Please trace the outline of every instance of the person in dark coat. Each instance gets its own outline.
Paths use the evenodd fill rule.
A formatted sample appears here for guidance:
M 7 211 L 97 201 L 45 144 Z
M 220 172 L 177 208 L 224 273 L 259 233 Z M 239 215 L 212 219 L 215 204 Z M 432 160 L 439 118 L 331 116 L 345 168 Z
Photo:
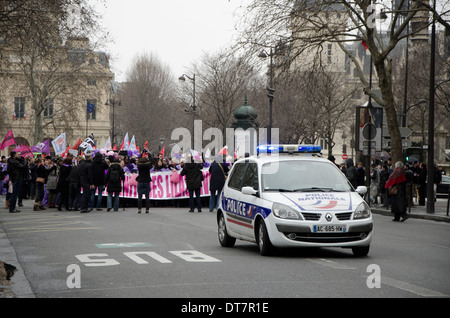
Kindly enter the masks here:
M 353 159 L 349 158 L 345 160 L 346 172 L 346 176 L 349 181 L 356 190 L 357 185 L 356 180 L 356 169 L 354 165 Z
M 79 202 L 80 198 L 80 190 L 81 186 L 80 181 L 80 165 L 76 165 L 72 167 L 72 168 L 68 178 L 69 186 L 69 211 L 78 211 Z M 78 156 L 78 162 L 82 162 L 83 158 L 82 156 Z
M 408 218 L 406 212 L 407 203 L 406 192 L 406 181 L 407 181 L 403 164 L 400 160 L 394 164 L 394 170 L 386 183 L 385 188 L 388 189 L 392 187 L 397 187 L 397 194 L 391 195 L 391 211 L 394 215 L 393 221 L 399 221 L 403 222 Z
M 93 184 L 93 188 L 91 190 L 90 203 L 92 209 L 95 205 L 96 192 L 98 189 L 97 199 L 97 203 L 96 205 L 97 211 L 101 211 L 102 198 L 102 194 L 104 189 L 105 183 L 105 173 L 108 168 L 108 165 L 100 152 L 97 152 L 93 158 L 92 165 L 91 184 Z
M 419 172 L 418 178 L 417 180 L 418 184 L 419 200 L 419 205 L 421 206 L 425 206 L 425 202 L 427 194 L 427 167 L 425 163 L 421 163 L 421 169 Z
M 123 169 L 118 158 L 115 158 L 109 167 L 106 175 L 105 182 L 107 186 L 108 197 L 107 200 L 107 211 L 110 211 L 113 205 L 114 211 L 118 211 L 119 207 L 119 196 L 122 189 L 122 183 L 125 179 L 125 174 Z M 114 193 L 114 205 L 112 199 Z
M 57 183 L 57 191 L 60 195 L 59 198 L 58 209 L 60 212 L 64 204 L 66 211 L 69 211 L 69 177 L 71 172 L 72 166 L 72 161 L 71 157 L 69 157 L 64 159 L 60 168 L 59 175 Z
M 220 197 L 221 192 L 223 188 L 226 178 L 227 172 L 228 174 L 229 169 L 223 157 L 224 156 L 218 156 L 216 160 L 212 163 L 209 169 L 210 175 L 210 191 L 209 212 L 213 212 L 214 208 L 218 208 Z
M 28 168 L 28 161 L 22 162 L 19 160 L 21 157 L 21 153 L 19 152 L 12 151 L 9 158 L 7 162 L 7 170 L 10 180 L 12 183 L 13 191 L 9 200 L 9 213 L 16 213 L 21 211 L 16 208 L 16 203 L 20 188 L 23 181 L 23 170 Z
M 389 178 L 389 175 L 388 166 L 385 164 L 382 165 L 382 169 L 380 172 L 380 181 L 378 187 L 379 185 L 379 191 L 381 195 L 382 199 L 383 206 L 387 208 L 389 206 L 387 192 L 385 186 Z
M 189 192 L 189 204 L 190 208 L 189 212 L 194 212 L 194 208 L 195 208 L 193 196 L 195 191 L 197 210 L 198 208 L 198 212 L 202 212 L 201 208 L 201 204 L 200 191 L 201 190 L 203 177 L 201 169 L 204 166 L 200 163 L 191 162 L 191 157 L 186 158 L 187 162 L 183 166 L 183 168 L 179 175 L 186 176 L 186 185 Z
M 137 184 L 138 200 L 138 213 L 141 213 L 142 205 L 142 195 L 145 195 L 146 201 L 146 213 L 149 213 L 150 201 L 150 183 L 152 180 L 150 175 L 150 171 L 152 167 L 152 163 L 150 161 L 147 157 L 142 157 L 138 162 L 137 166 L 138 170 Z
M 91 155 L 86 154 L 84 159 L 79 163 L 80 183 L 83 193 L 81 197 L 80 212 L 83 213 L 87 213 L 92 211 L 92 206 L 90 210 L 89 208 L 90 192 L 93 187 L 93 183 L 92 185 L 90 176 L 92 172 L 92 166 Z
M 43 200 L 45 192 L 44 187 L 45 184 L 48 177 L 48 171 L 45 166 L 43 159 L 39 158 L 35 160 L 36 170 L 36 186 L 35 184 L 36 189 L 35 200 L 33 210 L 36 211 L 42 210 L 46 210 L 46 209 L 43 205 Z

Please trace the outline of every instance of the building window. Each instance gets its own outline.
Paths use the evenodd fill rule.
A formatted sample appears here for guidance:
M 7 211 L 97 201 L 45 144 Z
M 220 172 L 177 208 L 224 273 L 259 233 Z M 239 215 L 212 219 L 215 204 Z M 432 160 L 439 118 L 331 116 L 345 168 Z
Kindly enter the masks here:
M 14 118 L 26 118 L 25 107 L 25 97 L 15 97 L 14 102 L 14 107 L 15 105 L 14 112 Z
M 87 85 L 90 86 L 96 86 L 96 80 L 94 79 L 88 78 L 87 81 Z
M 52 118 L 54 115 L 54 101 L 51 97 L 51 99 L 45 99 L 44 104 L 44 110 L 43 115 L 44 113 L 44 118 Z
M 97 100 L 95 99 L 89 99 L 87 100 L 86 101 L 86 109 L 87 119 L 90 120 L 96 120 L 97 102 Z M 93 105 L 94 107 L 90 108 L 92 107 L 89 105 Z

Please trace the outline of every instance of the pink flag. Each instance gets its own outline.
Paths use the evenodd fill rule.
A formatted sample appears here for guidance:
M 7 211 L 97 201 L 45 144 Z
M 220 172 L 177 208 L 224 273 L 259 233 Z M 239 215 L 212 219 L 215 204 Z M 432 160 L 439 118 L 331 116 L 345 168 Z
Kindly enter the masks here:
M 1 151 L 2 150 L 7 147 L 15 144 L 15 139 L 12 130 L 10 130 L 6 135 L 0 146 Z

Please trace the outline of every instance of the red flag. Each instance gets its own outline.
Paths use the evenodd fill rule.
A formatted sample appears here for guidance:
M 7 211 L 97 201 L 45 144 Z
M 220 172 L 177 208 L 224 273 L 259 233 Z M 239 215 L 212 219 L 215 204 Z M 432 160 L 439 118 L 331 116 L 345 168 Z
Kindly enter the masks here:
M 112 150 L 117 150 L 117 145 L 115 144 Z
M 368 45 L 367 44 L 363 39 L 362 42 L 361 42 L 365 50 L 369 49 L 368 48 Z
M 160 155 L 161 153 L 164 158 L 164 152 L 165 146 L 164 145 L 162 149 L 159 153 Z
M 10 130 L 6 135 L 0 146 L 1 151 L 2 150 L 7 147 L 15 144 L 15 139 L 12 130 Z
M 120 146 L 120 150 L 124 150 L 124 142 L 123 140 Z
M 73 149 L 77 150 L 79 146 L 82 142 L 81 138 L 80 137 L 76 143 L 72 148 Z
M 146 141 L 144 147 L 145 150 L 148 150 L 148 141 Z

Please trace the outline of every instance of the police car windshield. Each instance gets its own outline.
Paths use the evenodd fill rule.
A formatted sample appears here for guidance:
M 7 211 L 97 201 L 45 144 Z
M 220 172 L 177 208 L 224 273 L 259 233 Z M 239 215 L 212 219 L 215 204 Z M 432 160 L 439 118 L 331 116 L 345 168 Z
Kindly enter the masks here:
M 291 160 L 287 161 L 277 161 L 264 164 L 261 171 L 262 179 L 262 187 L 263 191 L 294 192 L 343 192 L 352 191 L 352 188 L 346 177 L 335 167 L 331 164 L 322 161 L 306 160 Z

